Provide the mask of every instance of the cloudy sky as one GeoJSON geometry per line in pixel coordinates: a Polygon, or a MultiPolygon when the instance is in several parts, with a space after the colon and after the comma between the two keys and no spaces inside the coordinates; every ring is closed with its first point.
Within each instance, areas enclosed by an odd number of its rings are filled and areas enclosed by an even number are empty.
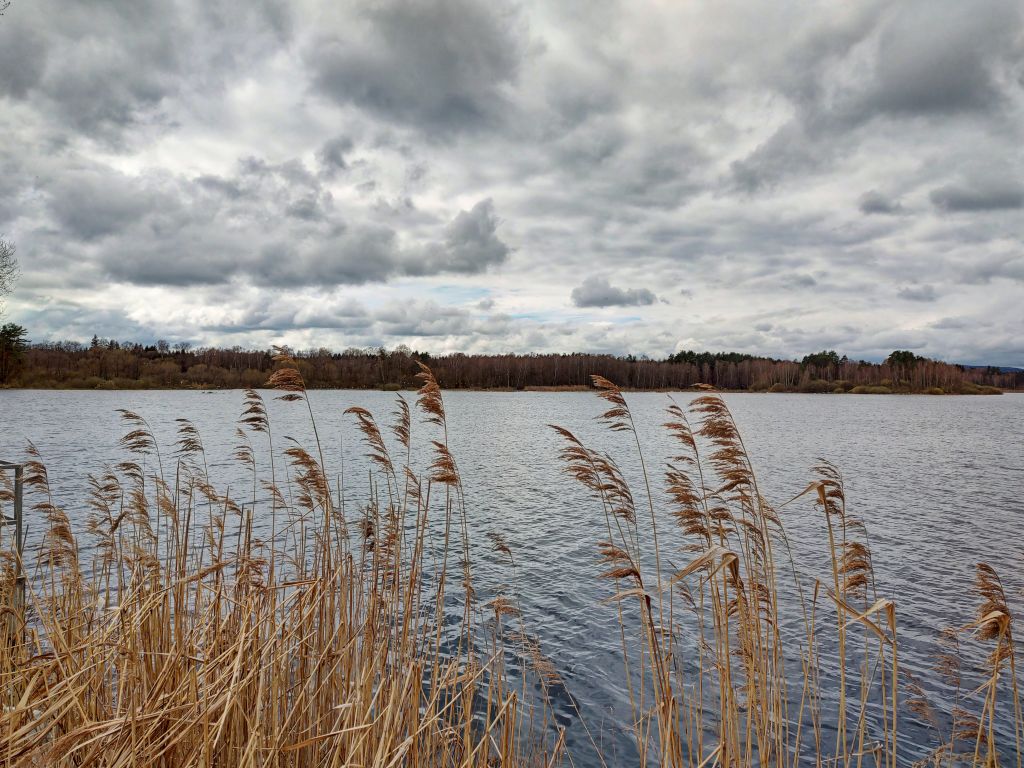
{"type": "Polygon", "coordinates": [[[1024,365],[1024,22],[1020,0],[942,0],[854,2],[399,0],[368,2],[245,0],[13,0],[0,22],[0,234],[16,243],[24,275],[6,310],[35,340],[102,337],[258,346],[284,342],[303,348],[406,344],[431,351],[605,351],[663,356],[679,349],[737,350],[793,357],[824,348],[874,360],[899,347],[960,362],[1024,365]]]}

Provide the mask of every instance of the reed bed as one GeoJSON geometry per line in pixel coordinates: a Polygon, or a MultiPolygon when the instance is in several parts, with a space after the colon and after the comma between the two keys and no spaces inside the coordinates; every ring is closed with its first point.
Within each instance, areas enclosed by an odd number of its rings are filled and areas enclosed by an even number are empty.
{"type": "MultiPolygon", "coordinates": [[[[16,766],[538,766],[578,765],[554,716],[549,692],[560,676],[544,652],[515,594],[515,552],[501,531],[471,530],[441,390],[425,366],[414,407],[398,396],[389,428],[361,407],[347,410],[373,464],[364,508],[346,511],[323,452],[299,367],[282,349],[269,385],[311,419],[314,445],[276,439],[262,394],[246,391],[233,459],[248,469],[252,487],[231,492],[212,486],[200,430],[182,418],[173,455],[163,452],[143,416],[123,411],[125,459],[91,479],[88,556],[66,513],[53,497],[42,456],[30,445],[25,479],[33,511],[47,523],[40,545],[21,563],[9,545],[0,566],[0,598],[7,621],[0,622],[0,764],[16,766]],[[494,555],[507,561],[511,586],[480,597],[474,581],[471,541],[485,538],[494,555]],[[411,467],[414,441],[430,447],[426,467],[411,467]],[[28,575],[24,604],[18,598],[17,573],[28,575]]],[[[939,766],[1021,764],[1024,731],[1008,593],[993,567],[978,564],[975,618],[942,634],[935,661],[946,684],[940,701],[900,662],[897,606],[877,584],[864,526],[847,511],[842,475],[823,461],[802,493],[777,508],[764,499],[738,430],[723,400],[710,394],[682,407],[669,400],[664,424],[679,449],[657,477],[648,467],[627,401],[616,385],[598,376],[593,381],[607,409],[601,418],[641,465],[632,485],[616,460],[557,425],[564,470],[591,493],[606,535],[594,544],[595,576],[608,585],[603,609],[616,615],[638,764],[672,766],[895,766],[905,764],[904,723],[930,724],[936,742],[920,763],[939,766]],[[820,520],[826,570],[816,579],[795,564],[783,524],[788,505],[813,504],[820,520]]],[[[600,765],[617,764],[598,749],[600,734],[575,712],[600,765]]]]}

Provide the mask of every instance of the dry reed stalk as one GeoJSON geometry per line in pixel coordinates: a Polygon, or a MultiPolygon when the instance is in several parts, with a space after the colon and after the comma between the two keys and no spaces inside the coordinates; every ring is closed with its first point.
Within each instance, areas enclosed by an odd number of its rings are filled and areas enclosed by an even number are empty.
{"type": "MultiPolygon", "coordinates": [[[[144,460],[160,454],[151,429],[137,414],[124,413],[129,429],[123,444],[135,458],[91,480],[89,532],[98,540],[91,568],[83,567],[68,518],[51,497],[45,466],[33,446],[27,478],[31,499],[48,524],[29,591],[34,616],[25,644],[5,635],[0,650],[0,675],[7,698],[0,719],[0,764],[74,766],[281,765],[467,766],[545,764],[564,751],[564,737],[528,734],[522,715],[523,700],[496,671],[493,654],[480,653],[467,629],[460,630],[457,654],[447,652],[448,630],[442,628],[446,553],[439,558],[440,571],[428,563],[429,493],[419,493],[415,472],[403,466],[403,494],[382,436],[368,413],[353,410],[374,461],[388,481],[386,498],[374,494],[365,519],[375,521],[374,546],[356,558],[328,528],[335,511],[322,460],[291,441],[283,451],[290,468],[287,494],[279,491],[273,472],[260,499],[257,451],[244,439],[234,453],[253,473],[252,500],[243,505],[210,484],[201,437],[195,425],[180,420],[174,481],[164,480],[162,461],[152,468],[144,460]],[[254,516],[270,512],[274,527],[264,542],[254,536],[254,516]],[[403,520],[414,525],[406,539],[403,520]]],[[[290,401],[306,399],[300,371],[284,356],[273,380],[290,401]]],[[[270,436],[270,424],[258,393],[247,392],[242,427],[270,436]]],[[[430,476],[447,488],[460,486],[454,458],[441,441],[430,476]]],[[[409,410],[400,408],[398,438],[408,452],[410,444],[409,410]]],[[[512,616],[510,606],[498,600],[491,608],[500,616],[512,616]]],[[[469,592],[468,563],[462,574],[469,592]]]]}
{"type": "MultiPolygon", "coordinates": [[[[641,702],[646,679],[656,700],[641,712],[630,688],[636,722],[650,715],[661,722],[653,756],[663,766],[823,765],[896,767],[898,760],[901,685],[915,696],[907,709],[932,716],[913,677],[900,674],[895,603],[879,598],[864,525],[848,515],[841,474],[827,461],[814,468],[818,478],[788,504],[809,492],[821,511],[830,573],[828,580],[809,579],[799,574],[780,515],[761,495],[744,443],[724,401],[715,395],[695,398],[688,411],[671,402],[665,427],[682,451],[667,462],[664,510],[652,511],[651,540],[661,519],[675,519],[670,549],[692,555],[689,565],[663,573],[657,557],[644,560],[638,548],[645,535],[635,514],[629,484],[613,460],[587,447],[572,431],[555,427],[564,442],[561,456],[567,473],[600,499],[608,537],[597,544],[602,578],[612,580],[621,633],[635,620],[623,614],[625,598],[639,598],[638,624],[651,627],[651,598],[667,582],[694,615],[692,622],[678,624],[670,607],[668,632],[646,632],[648,659],[672,658],[672,664],[631,664],[629,648],[622,653],[630,683],[635,675],[641,702]],[[826,659],[819,616],[821,595],[827,595],[834,622],[826,659]],[[836,675],[837,696],[835,712],[825,712],[823,685],[833,685],[822,669],[836,675]],[[788,564],[797,601],[780,599],[780,580],[788,564]],[[823,725],[836,723],[836,736],[827,746],[823,725]],[[782,623],[805,628],[803,634],[781,633],[782,623]],[[797,610],[797,622],[780,614],[781,609],[797,610]],[[675,663],[680,654],[694,660],[690,665],[675,663]]],[[[989,657],[990,681],[1015,662],[1006,640],[1009,634],[1005,595],[991,573],[981,568],[978,586],[987,602],[979,625],[997,644],[989,657]]],[[[625,398],[611,382],[596,377],[597,396],[613,405],[601,417],[613,432],[637,433],[625,398]]],[[[988,703],[974,720],[973,736],[993,731],[996,684],[990,682],[988,703]]],[[[1022,734],[1016,671],[1005,686],[1014,699],[1015,740],[1022,734]]],[[[994,764],[992,747],[962,764],[994,764]]],[[[962,711],[957,714],[961,739],[967,718],[962,711]]],[[[643,759],[647,745],[641,742],[638,728],[638,749],[643,759]]],[[[952,744],[935,752],[950,758],[952,744]]]]}

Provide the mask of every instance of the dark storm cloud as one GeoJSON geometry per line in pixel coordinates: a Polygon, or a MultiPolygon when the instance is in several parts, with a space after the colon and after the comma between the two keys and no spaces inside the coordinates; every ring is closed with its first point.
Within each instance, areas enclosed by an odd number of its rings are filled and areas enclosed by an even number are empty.
{"type": "Polygon", "coordinates": [[[33,29],[24,24],[13,23],[6,20],[0,24],[0,95],[6,95],[18,98],[24,98],[29,90],[37,84],[42,76],[46,60],[46,50],[40,35],[33,29]]]}
{"type": "Polygon", "coordinates": [[[791,285],[797,288],[811,288],[817,286],[818,282],[812,275],[800,274],[792,277],[789,281],[791,285]]]}
{"type": "Polygon", "coordinates": [[[970,212],[1019,209],[1024,207],[1024,187],[1016,182],[987,179],[976,183],[947,185],[933,190],[928,196],[937,209],[952,212],[970,212]]]}
{"type": "Polygon", "coordinates": [[[968,318],[958,317],[945,317],[930,324],[931,327],[942,330],[959,330],[971,327],[977,325],[977,321],[974,321],[968,318]]]}
{"type": "Polygon", "coordinates": [[[354,145],[350,137],[339,136],[326,141],[317,152],[317,159],[323,171],[329,175],[347,169],[348,165],[345,155],[352,150],[354,145]]]}
{"type": "Polygon", "coordinates": [[[444,241],[424,249],[422,259],[410,261],[406,267],[407,273],[412,275],[442,273],[476,274],[505,262],[510,252],[509,247],[497,237],[496,231],[499,223],[491,199],[478,202],[470,211],[461,211],[447,227],[444,241]]]}
{"type": "Polygon", "coordinates": [[[388,224],[363,220],[348,221],[318,178],[297,160],[276,164],[250,156],[240,161],[235,177],[201,176],[188,180],[162,174],[132,178],[101,166],[62,173],[46,186],[48,209],[61,230],[54,249],[71,257],[94,252],[97,264],[114,280],[142,285],[211,285],[238,279],[269,287],[329,286],[381,282],[401,275],[476,274],[505,263],[511,250],[497,234],[499,220],[489,198],[458,214],[423,245],[404,244],[398,232],[388,224]]]}
{"type": "Polygon", "coordinates": [[[873,80],[860,103],[865,111],[895,114],[942,115],[994,109],[1004,98],[1004,93],[996,78],[999,58],[1013,51],[1019,54],[1019,42],[1014,39],[1021,20],[1021,6],[1013,0],[985,0],[979,4],[917,0],[899,4],[880,30],[873,80]]]}
{"type": "Polygon", "coordinates": [[[504,103],[501,89],[515,81],[522,52],[519,24],[514,11],[501,2],[480,3],[469,0],[438,0],[429,4],[405,0],[389,0],[364,11],[359,18],[340,21],[335,29],[321,32],[305,56],[316,87],[323,95],[340,103],[352,103],[395,122],[412,125],[438,135],[448,135],[490,123],[499,113],[504,103]]]}
{"type": "Polygon", "coordinates": [[[236,199],[242,196],[243,193],[241,185],[236,181],[227,179],[214,175],[210,175],[204,174],[194,179],[195,184],[210,191],[217,192],[229,198],[236,199]]]}
{"type": "Polygon", "coordinates": [[[70,237],[86,241],[96,240],[120,231],[157,209],[165,212],[177,202],[167,195],[147,189],[145,183],[106,169],[97,169],[92,171],[67,172],[57,176],[49,190],[50,206],[56,221],[70,237]]]}
{"type": "Polygon", "coordinates": [[[965,283],[980,285],[986,285],[996,279],[1004,279],[1017,282],[1024,282],[1024,256],[1018,253],[1012,254],[981,255],[966,263],[958,271],[958,278],[965,283]]]}
{"type": "Polygon", "coordinates": [[[383,281],[400,271],[401,261],[396,234],[392,229],[381,226],[361,226],[342,229],[332,237],[326,237],[314,243],[306,243],[299,240],[273,242],[261,248],[257,255],[240,265],[238,271],[258,285],[271,287],[330,286],[383,281]]]}
{"type": "Polygon", "coordinates": [[[730,168],[736,187],[749,194],[768,189],[784,176],[800,175],[815,171],[823,165],[829,152],[815,147],[812,138],[808,136],[805,126],[798,122],[792,122],[784,126],[746,157],[732,162],[730,168]]]}
{"type": "Polygon", "coordinates": [[[574,305],[578,307],[643,306],[654,304],[657,298],[650,290],[643,288],[623,288],[612,286],[606,278],[590,276],[572,290],[571,297],[574,305]]]}
{"type": "Polygon", "coordinates": [[[58,120],[61,128],[119,146],[128,127],[171,123],[172,118],[163,111],[167,101],[194,87],[208,91],[220,89],[229,73],[254,56],[286,40],[291,24],[286,5],[270,1],[251,3],[223,0],[204,4],[191,14],[177,4],[149,0],[80,4],[40,0],[31,14],[14,5],[0,24],[0,93],[31,102],[58,120]]]}
{"type": "Polygon", "coordinates": [[[879,192],[873,190],[865,193],[860,197],[858,204],[859,209],[862,213],[869,214],[887,214],[889,215],[901,213],[903,209],[899,202],[894,200],[879,192]]]}
{"type": "Polygon", "coordinates": [[[924,302],[934,302],[939,298],[934,286],[928,284],[907,286],[898,290],[897,294],[899,298],[911,301],[924,302]]]}
{"type": "Polygon", "coordinates": [[[958,117],[999,119],[1020,92],[1021,83],[1013,84],[1004,73],[1020,70],[1024,51],[1021,40],[1022,8],[1015,0],[984,0],[983,9],[953,0],[913,0],[890,7],[866,4],[795,42],[782,58],[782,65],[769,71],[765,81],[792,104],[794,116],[743,158],[733,161],[730,168],[734,186],[748,194],[769,189],[784,178],[799,177],[829,168],[835,159],[851,152],[857,143],[855,134],[872,121],[941,120],[958,117]]]}

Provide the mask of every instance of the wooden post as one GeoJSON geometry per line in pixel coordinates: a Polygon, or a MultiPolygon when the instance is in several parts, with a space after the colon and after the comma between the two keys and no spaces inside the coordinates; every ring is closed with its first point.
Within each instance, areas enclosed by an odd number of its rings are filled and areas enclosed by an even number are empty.
{"type": "Polygon", "coordinates": [[[23,563],[24,532],[23,527],[23,465],[0,461],[0,472],[7,471],[14,471],[14,481],[13,519],[9,521],[5,519],[0,524],[6,525],[11,522],[14,527],[15,550],[16,556],[16,570],[13,612],[9,614],[9,638],[13,639],[17,631],[17,625],[20,621],[24,632],[25,582],[23,563]]]}
{"type": "Polygon", "coordinates": [[[21,465],[16,465],[15,472],[14,508],[17,559],[16,604],[16,615],[20,618],[23,632],[25,627],[25,577],[23,561],[24,534],[23,527],[23,472],[25,468],[21,465]]]}

